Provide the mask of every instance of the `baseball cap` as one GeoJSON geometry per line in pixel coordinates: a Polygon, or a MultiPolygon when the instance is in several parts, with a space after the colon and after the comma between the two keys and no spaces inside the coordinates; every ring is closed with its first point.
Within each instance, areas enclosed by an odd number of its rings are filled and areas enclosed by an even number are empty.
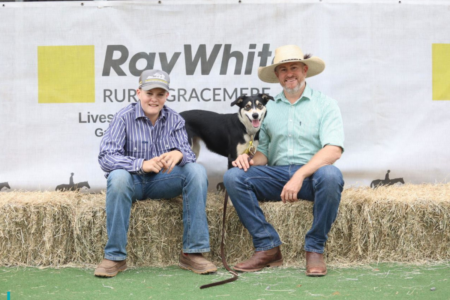
{"type": "Polygon", "coordinates": [[[161,88],[169,92],[170,77],[169,76],[166,72],[159,70],[144,70],[141,74],[140,78],[139,79],[139,88],[143,90],[150,90],[154,88],[161,88]]]}

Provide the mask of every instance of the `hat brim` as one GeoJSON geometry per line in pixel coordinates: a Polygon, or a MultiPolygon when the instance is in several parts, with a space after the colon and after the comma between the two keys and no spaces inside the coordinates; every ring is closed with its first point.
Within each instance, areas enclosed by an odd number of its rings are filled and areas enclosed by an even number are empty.
{"type": "Polygon", "coordinates": [[[313,56],[307,59],[302,60],[298,60],[284,61],[279,63],[264,67],[259,67],[258,72],[258,77],[263,81],[269,83],[280,83],[275,73],[275,68],[280,65],[287,63],[300,62],[305,64],[309,67],[306,76],[306,78],[314,76],[320,74],[325,68],[325,62],[318,57],[313,56]]]}
{"type": "Polygon", "coordinates": [[[156,88],[160,88],[166,90],[168,92],[170,91],[168,86],[166,84],[162,83],[158,83],[152,82],[153,83],[148,83],[141,86],[140,89],[143,90],[147,91],[156,88]]]}

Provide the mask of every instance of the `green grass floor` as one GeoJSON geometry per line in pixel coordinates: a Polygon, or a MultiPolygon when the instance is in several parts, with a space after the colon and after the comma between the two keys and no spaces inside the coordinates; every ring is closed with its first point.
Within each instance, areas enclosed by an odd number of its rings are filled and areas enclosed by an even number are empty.
{"type": "Polygon", "coordinates": [[[174,266],[165,268],[142,268],[130,269],[113,278],[97,278],[93,276],[93,269],[77,269],[73,268],[47,269],[12,267],[0,267],[0,300],[6,299],[9,290],[11,300],[32,299],[109,299],[265,299],[403,299],[450,299],[450,263],[423,266],[392,264],[381,264],[362,267],[342,268],[330,268],[327,276],[319,278],[305,277],[304,269],[284,268],[266,269],[260,272],[241,274],[238,281],[218,287],[200,290],[201,285],[231,277],[222,267],[215,275],[197,275],[174,266]]]}

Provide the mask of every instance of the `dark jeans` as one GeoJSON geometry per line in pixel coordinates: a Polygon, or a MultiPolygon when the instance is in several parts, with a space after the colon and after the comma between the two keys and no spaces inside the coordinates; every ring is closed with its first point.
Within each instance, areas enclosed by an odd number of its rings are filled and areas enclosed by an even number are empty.
{"type": "MultiPolygon", "coordinates": [[[[273,248],[282,244],[278,234],[271,224],[267,222],[262,210],[259,205],[258,200],[274,200],[281,201],[280,195],[285,184],[302,165],[291,165],[287,166],[252,166],[246,172],[238,168],[233,168],[227,171],[224,176],[224,184],[241,221],[253,238],[253,243],[256,251],[263,251],[273,248]]],[[[298,199],[314,201],[313,210],[314,220],[311,228],[306,235],[305,242],[305,251],[323,253],[330,229],[336,218],[344,184],[342,174],[339,169],[332,165],[328,165],[320,168],[311,176],[305,179],[298,195],[298,199]]]]}

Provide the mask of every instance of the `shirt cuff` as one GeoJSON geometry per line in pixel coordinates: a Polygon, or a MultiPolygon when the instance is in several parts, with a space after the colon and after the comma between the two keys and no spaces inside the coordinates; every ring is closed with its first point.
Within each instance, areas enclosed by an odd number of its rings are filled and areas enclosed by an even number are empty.
{"type": "Polygon", "coordinates": [[[344,148],[342,144],[343,143],[335,142],[330,142],[326,143],[323,143],[325,144],[321,147],[323,148],[328,145],[332,146],[336,146],[341,148],[342,149],[342,153],[344,153],[344,148]]]}
{"type": "Polygon", "coordinates": [[[140,158],[136,158],[133,164],[133,169],[134,169],[136,174],[143,175],[146,173],[142,170],[144,159],[140,158]]]}

